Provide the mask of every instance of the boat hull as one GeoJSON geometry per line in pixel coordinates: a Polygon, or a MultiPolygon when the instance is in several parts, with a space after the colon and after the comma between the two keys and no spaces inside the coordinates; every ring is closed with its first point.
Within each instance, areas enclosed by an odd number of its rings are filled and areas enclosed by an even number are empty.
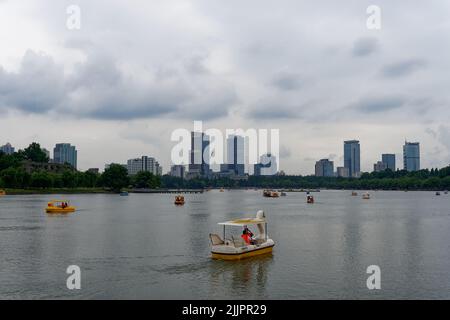
{"type": "Polygon", "coordinates": [[[265,243],[258,245],[250,245],[242,247],[235,247],[232,245],[221,245],[213,246],[211,250],[211,255],[212,259],[229,260],[239,260],[248,258],[260,255],[268,254],[272,253],[273,248],[275,244],[272,239],[268,239],[265,243]]]}
{"type": "Polygon", "coordinates": [[[212,259],[221,260],[239,260],[248,258],[261,255],[267,254],[271,254],[273,250],[273,244],[272,246],[258,249],[242,253],[221,253],[211,252],[212,256],[211,255],[212,259]]]}
{"type": "Polygon", "coordinates": [[[66,208],[46,208],[46,213],[70,213],[75,212],[76,208],[74,207],[68,207],[66,208]]]}

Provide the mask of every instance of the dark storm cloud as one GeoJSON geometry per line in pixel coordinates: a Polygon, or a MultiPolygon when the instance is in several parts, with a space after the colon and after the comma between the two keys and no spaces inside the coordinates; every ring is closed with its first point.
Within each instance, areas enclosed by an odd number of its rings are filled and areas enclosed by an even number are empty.
{"type": "Polygon", "coordinates": [[[274,86],[282,90],[290,91],[293,90],[297,90],[301,88],[303,86],[304,82],[303,78],[298,74],[290,72],[278,72],[273,78],[271,82],[274,86]]]}
{"type": "Polygon", "coordinates": [[[367,56],[372,54],[376,52],[379,48],[379,42],[377,38],[369,37],[367,38],[360,38],[356,40],[353,46],[352,53],[354,56],[359,57],[367,56]]]}
{"type": "Polygon", "coordinates": [[[56,65],[51,57],[31,51],[27,51],[24,56],[20,67],[18,73],[7,72],[0,67],[0,107],[14,107],[24,112],[39,113],[46,112],[58,106],[63,99],[65,93],[63,68],[56,65]]]}
{"type": "Polygon", "coordinates": [[[406,76],[412,73],[425,67],[427,63],[422,59],[411,59],[387,65],[382,69],[383,76],[390,78],[394,78],[406,76]]]}
{"type": "Polygon", "coordinates": [[[232,85],[210,75],[201,57],[195,56],[187,60],[187,66],[179,70],[174,70],[170,77],[163,78],[158,74],[147,74],[145,79],[123,70],[116,61],[107,55],[89,54],[84,62],[76,64],[72,73],[65,75],[62,67],[57,65],[49,56],[28,51],[23,58],[19,72],[7,72],[0,68],[0,107],[20,110],[27,113],[44,114],[50,112],[56,112],[73,115],[77,117],[110,120],[127,120],[141,118],[153,118],[158,116],[193,118],[205,120],[226,116],[232,104],[237,101],[237,95],[232,85]]]}
{"type": "Polygon", "coordinates": [[[387,112],[396,109],[400,108],[405,105],[406,101],[405,98],[398,96],[390,96],[386,97],[368,97],[364,98],[353,104],[350,108],[362,113],[378,113],[387,112]]]}

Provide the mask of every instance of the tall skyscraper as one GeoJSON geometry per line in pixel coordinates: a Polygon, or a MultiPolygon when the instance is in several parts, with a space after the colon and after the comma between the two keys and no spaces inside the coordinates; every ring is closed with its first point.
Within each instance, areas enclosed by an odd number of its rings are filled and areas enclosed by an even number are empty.
{"type": "Polygon", "coordinates": [[[361,172],[360,165],[360,145],[358,140],[351,140],[347,141],[344,141],[344,168],[348,168],[350,177],[359,177],[361,172]]]}
{"type": "Polygon", "coordinates": [[[0,147],[0,151],[1,151],[6,154],[9,155],[13,154],[15,151],[15,149],[9,142],[4,145],[0,147]]]}
{"type": "Polygon", "coordinates": [[[231,172],[236,175],[243,176],[245,173],[245,155],[244,151],[245,145],[245,140],[243,136],[230,135],[227,139],[227,160],[225,164],[221,167],[221,171],[231,172]]]}
{"type": "Polygon", "coordinates": [[[334,163],[333,161],[329,161],[329,159],[322,159],[318,161],[317,161],[315,165],[315,176],[320,177],[330,177],[334,176],[334,163]]]}
{"type": "Polygon", "coordinates": [[[68,143],[60,143],[55,145],[53,152],[54,157],[53,162],[63,164],[67,163],[71,165],[76,169],[77,169],[77,151],[75,147],[68,143]]]}
{"type": "Polygon", "coordinates": [[[191,175],[208,176],[210,173],[210,167],[209,162],[210,158],[206,151],[209,146],[210,142],[210,137],[206,135],[202,132],[191,132],[191,148],[190,155],[189,172],[191,175]]]}
{"type": "Polygon", "coordinates": [[[395,154],[382,154],[382,162],[386,165],[386,169],[389,169],[395,172],[396,170],[396,158],[395,154]]]}
{"type": "Polygon", "coordinates": [[[403,147],[403,158],[404,170],[411,171],[416,171],[420,170],[420,144],[419,142],[415,142],[413,143],[405,141],[405,145],[403,147]]]}

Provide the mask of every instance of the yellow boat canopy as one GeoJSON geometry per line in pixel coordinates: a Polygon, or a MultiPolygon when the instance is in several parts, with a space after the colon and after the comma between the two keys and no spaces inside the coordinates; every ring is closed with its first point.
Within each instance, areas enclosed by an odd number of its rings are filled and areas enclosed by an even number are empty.
{"type": "Polygon", "coordinates": [[[265,223],[266,221],[265,219],[257,218],[240,218],[242,219],[237,219],[235,220],[218,223],[219,225],[232,226],[238,226],[251,225],[265,223]]]}

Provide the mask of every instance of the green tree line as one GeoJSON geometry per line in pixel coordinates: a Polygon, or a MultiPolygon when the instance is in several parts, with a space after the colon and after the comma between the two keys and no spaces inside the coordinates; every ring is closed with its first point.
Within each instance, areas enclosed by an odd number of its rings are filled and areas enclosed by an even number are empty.
{"type": "Polygon", "coordinates": [[[101,174],[89,171],[82,172],[74,170],[68,170],[58,173],[42,170],[37,170],[30,173],[25,170],[23,163],[27,160],[39,163],[48,163],[49,159],[38,143],[33,143],[25,149],[9,155],[7,155],[0,151],[0,188],[27,189],[68,188],[105,188],[117,192],[124,188],[159,188],[161,184],[160,177],[156,176],[149,172],[140,172],[133,176],[128,176],[127,170],[121,165],[113,164],[101,174]]]}
{"type": "Polygon", "coordinates": [[[450,166],[440,169],[422,170],[414,172],[408,172],[404,170],[399,170],[394,172],[389,169],[383,172],[363,173],[360,179],[351,178],[333,177],[299,176],[286,175],[282,176],[249,176],[247,180],[236,180],[227,178],[207,179],[198,178],[187,180],[179,178],[167,176],[162,176],[162,188],[206,188],[210,187],[217,188],[253,188],[316,189],[322,188],[327,189],[339,189],[372,190],[376,189],[385,190],[446,190],[450,189],[450,166]]]}

